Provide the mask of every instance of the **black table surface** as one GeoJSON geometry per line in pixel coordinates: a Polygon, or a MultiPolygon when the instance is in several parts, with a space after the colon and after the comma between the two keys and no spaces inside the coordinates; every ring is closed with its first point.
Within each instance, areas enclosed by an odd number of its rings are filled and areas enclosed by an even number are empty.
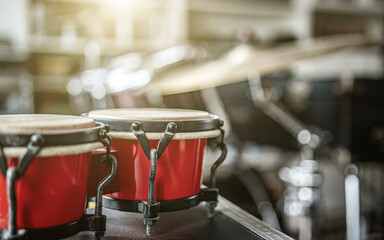
{"type": "MultiPolygon", "coordinates": [[[[141,214],[118,211],[104,208],[103,212],[107,217],[107,230],[103,239],[108,240],[135,239],[154,239],[228,239],[240,240],[245,239],[277,239],[284,240],[290,238],[278,231],[270,227],[258,219],[221,197],[213,219],[207,219],[207,210],[204,203],[190,209],[168,213],[159,213],[160,218],[155,226],[155,235],[148,237],[145,233],[145,226],[143,222],[143,217],[141,214]]],[[[82,232],[72,237],[66,239],[69,240],[84,240],[93,239],[91,232],[82,232]]]]}

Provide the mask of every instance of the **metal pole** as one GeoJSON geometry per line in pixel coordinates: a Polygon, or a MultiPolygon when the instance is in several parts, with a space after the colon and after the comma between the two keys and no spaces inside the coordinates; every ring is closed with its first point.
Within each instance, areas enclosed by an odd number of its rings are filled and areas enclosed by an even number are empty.
{"type": "Polygon", "coordinates": [[[358,169],[356,165],[352,164],[352,165],[347,166],[346,171],[347,175],[345,179],[345,183],[346,215],[347,239],[348,240],[360,240],[360,209],[359,188],[358,169]]]}

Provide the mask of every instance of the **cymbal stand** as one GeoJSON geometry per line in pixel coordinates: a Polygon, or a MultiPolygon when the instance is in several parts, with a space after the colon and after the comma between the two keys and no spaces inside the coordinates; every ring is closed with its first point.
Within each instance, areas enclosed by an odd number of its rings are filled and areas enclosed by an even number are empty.
{"type": "Polygon", "coordinates": [[[360,203],[359,192],[360,194],[359,188],[358,169],[355,164],[349,164],[345,169],[346,178],[345,179],[345,187],[346,221],[346,227],[347,233],[346,240],[356,240],[360,239],[360,203]]]}
{"type": "Polygon", "coordinates": [[[300,160],[291,167],[285,167],[280,170],[279,177],[290,186],[285,190],[284,211],[288,216],[299,216],[299,220],[298,239],[303,240],[308,240],[316,238],[316,225],[318,208],[318,204],[320,197],[320,193],[319,188],[322,182],[322,177],[320,173],[320,166],[318,160],[316,160],[316,151],[322,144],[322,131],[315,132],[290,113],[269,98],[264,92],[261,81],[261,76],[257,73],[248,77],[248,82],[250,86],[250,94],[254,105],[280,125],[297,140],[300,147],[300,160]]]}

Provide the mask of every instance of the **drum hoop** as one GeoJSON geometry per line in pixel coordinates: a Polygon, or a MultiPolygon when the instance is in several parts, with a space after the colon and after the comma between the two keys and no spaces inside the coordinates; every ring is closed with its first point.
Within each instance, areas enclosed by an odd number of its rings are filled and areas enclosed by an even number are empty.
{"type": "Polygon", "coordinates": [[[218,116],[210,114],[210,118],[205,119],[191,120],[134,120],[116,119],[98,118],[94,118],[95,121],[104,123],[110,126],[111,131],[128,132],[132,132],[132,125],[135,123],[139,123],[142,125],[143,131],[149,133],[149,132],[156,133],[163,133],[167,127],[168,123],[172,122],[177,124],[177,133],[182,133],[208,131],[213,130],[220,129],[222,122],[218,116]]]}
{"type": "MultiPolygon", "coordinates": [[[[172,139],[173,140],[205,139],[215,138],[216,137],[220,135],[220,131],[221,130],[218,129],[214,130],[207,131],[193,132],[189,132],[175,133],[172,139]]],[[[137,140],[137,138],[133,132],[121,131],[110,131],[107,135],[111,137],[111,139],[132,140],[137,140]]],[[[148,140],[160,140],[164,133],[150,132],[145,134],[148,140]]]]}
{"type": "Polygon", "coordinates": [[[101,130],[106,128],[106,125],[104,123],[96,122],[97,126],[89,128],[83,129],[64,131],[48,133],[38,133],[40,132],[26,134],[10,133],[0,133],[0,147],[15,147],[26,146],[30,142],[31,136],[37,133],[43,137],[44,141],[41,145],[41,147],[53,146],[66,145],[73,145],[89,143],[96,142],[100,142],[102,138],[100,134],[101,130]]]}

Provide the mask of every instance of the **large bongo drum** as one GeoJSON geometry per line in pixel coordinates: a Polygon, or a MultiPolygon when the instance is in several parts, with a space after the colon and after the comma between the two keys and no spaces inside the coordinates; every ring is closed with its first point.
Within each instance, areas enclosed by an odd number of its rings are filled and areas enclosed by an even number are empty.
{"type": "MultiPolygon", "coordinates": [[[[1,239],[55,239],[73,235],[81,231],[94,231],[102,235],[105,230],[105,216],[101,216],[101,207],[97,208],[95,215],[84,215],[87,198],[87,182],[92,150],[105,146],[110,149],[109,139],[107,135],[108,128],[103,124],[97,123],[92,119],[83,117],[56,115],[22,114],[18,115],[0,115],[0,167],[1,171],[0,182],[0,219],[1,239]],[[92,223],[96,223],[97,227],[91,227],[92,223]]],[[[99,185],[101,194],[105,183],[99,185]]],[[[112,173],[108,179],[112,177],[112,173]]]]}
{"type": "Polygon", "coordinates": [[[158,217],[157,212],[167,212],[185,209],[195,206],[202,201],[210,202],[210,211],[212,212],[217,200],[218,191],[215,187],[215,173],[216,169],[224,159],[226,154],[226,148],[223,142],[224,131],[220,128],[223,123],[218,117],[203,111],[176,109],[165,109],[143,108],[141,109],[116,109],[96,110],[89,112],[88,117],[109,125],[111,129],[110,133],[112,150],[118,150],[119,182],[119,191],[104,196],[103,206],[117,210],[143,213],[148,235],[152,234],[154,225],[158,217]],[[201,189],[205,149],[209,138],[222,150],[221,155],[212,167],[211,186],[206,189],[201,189]]]}

